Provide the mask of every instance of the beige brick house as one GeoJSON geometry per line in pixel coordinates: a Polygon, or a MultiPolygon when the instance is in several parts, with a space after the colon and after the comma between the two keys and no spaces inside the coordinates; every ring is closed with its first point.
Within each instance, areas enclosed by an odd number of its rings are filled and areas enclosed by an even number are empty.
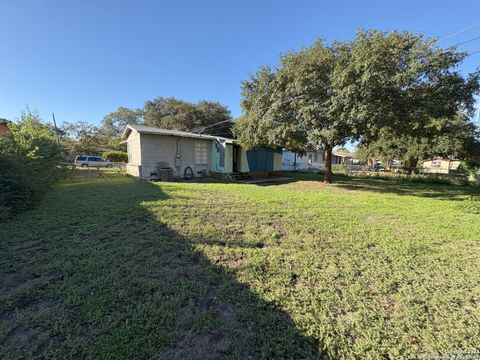
{"type": "Polygon", "coordinates": [[[234,139],[174,130],[162,129],[138,125],[128,125],[124,131],[122,137],[127,144],[128,162],[126,166],[127,174],[140,179],[152,179],[158,177],[161,169],[168,168],[172,169],[175,177],[185,177],[189,173],[196,177],[207,175],[220,176],[231,174],[248,174],[254,176],[263,176],[276,175],[281,171],[282,161],[282,151],[265,148],[258,148],[246,151],[234,139]]]}

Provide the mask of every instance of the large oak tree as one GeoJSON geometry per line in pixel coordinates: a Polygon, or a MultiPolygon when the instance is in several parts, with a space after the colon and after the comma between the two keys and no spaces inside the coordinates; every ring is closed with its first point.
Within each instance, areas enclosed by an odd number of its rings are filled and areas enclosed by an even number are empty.
{"type": "Polygon", "coordinates": [[[336,42],[328,46],[317,40],[311,47],[281,56],[279,67],[273,70],[264,67],[256,74],[242,84],[242,106],[245,113],[235,127],[235,131],[241,143],[248,147],[259,145],[283,146],[289,149],[305,149],[309,146],[321,145],[326,153],[326,181],[331,183],[331,155],[333,147],[345,144],[349,140],[359,140],[362,146],[372,144],[380,140],[386,132],[392,137],[417,140],[444,135],[448,127],[441,124],[449,124],[459,113],[467,114],[473,110],[474,94],[478,92],[478,72],[464,78],[456,69],[467,54],[458,52],[454,48],[444,49],[438,48],[434,39],[427,39],[420,35],[404,32],[360,31],[352,42],[336,42]]]}
{"type": "Polygon", "coordinates": [[[228,109],[223,105],[217,102],[203,100],[197,103],[193,103],[173,98],[166,98],[160,97],[146,102],[143,109],[144,125],[162,128],[186,131],[202,132],[207,134],[223,136],[231,136],[232,118],[228,109]]]}

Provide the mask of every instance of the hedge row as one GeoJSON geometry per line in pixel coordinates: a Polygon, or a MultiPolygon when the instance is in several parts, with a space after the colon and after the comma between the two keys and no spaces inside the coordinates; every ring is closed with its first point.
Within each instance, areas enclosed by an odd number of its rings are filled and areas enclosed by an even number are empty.
{"type": "Polygon", "coordinates": [[[113,162],[128,162],[128,156],[126,152],[118,151],[107,151],[103,153],[103,158],[107,160],[109,160],[113,162]]]}

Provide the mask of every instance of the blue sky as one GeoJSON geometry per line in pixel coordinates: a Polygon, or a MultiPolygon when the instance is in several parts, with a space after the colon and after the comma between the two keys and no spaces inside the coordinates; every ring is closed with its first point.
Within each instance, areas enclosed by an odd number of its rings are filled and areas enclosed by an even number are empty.
{"type": "MultiPolygon", "coordinates": [[[[0,116],[14,119],[27,104],[33,109],[38,109],[45,120],[51,120],[51,112],[55,112],[58,122],[82,120],[98,124],[104,115],[120,106],[141,107],[144,101],[160,96],[177,98],[195,102],[202,99],[217,100],[228,106],[234,116],[240,115],[240,82],[245,79],[262,64],[276,64],[279,53],[309,45],[317,38],[345,40],[353,38],[358,27],[375,28],[386,30],[399,29],[425,33],[429,36],[444,37],[480,21],[479,0],[446,2],[436,0],[396,1],[221,1],[85,0],[79,1],[61,0],[3,0],[0,4],[0,116]]],[[[470,31],[442,42],[446,46],[480,36],[480,25],[470,31]]],[[[469,57],[462,67],[461,72],[473,71],[480,63],[480,53],[469,57]]],[[[461,46],[468,51],[480,51],[480,39],[461,46]]]]}

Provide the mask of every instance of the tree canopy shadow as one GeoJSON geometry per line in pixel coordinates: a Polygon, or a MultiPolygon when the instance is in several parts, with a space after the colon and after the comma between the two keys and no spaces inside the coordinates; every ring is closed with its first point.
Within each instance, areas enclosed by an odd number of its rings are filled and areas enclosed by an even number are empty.
{"type": "MultiPolygon", "coordinates": [[[[364,191],[385,194],[392,194],[404,196],[412,196],[445,200],[462,200],[466,196],[480,196],[480,188],[473,186],[465,186],[423,182],[415,182],[404,179],[388,179],[384,178],[352,176],[334,175],[332,186],[342,189],[353,191],[364,191]]],[[[304,181],[313,181],[324,182],[323,174],[293,173],[287,174],[299,182],[304,181]]]]}
{"type": "MultiPolygon", "coordinates": [[[[236,279],[234,272],[214,263],[195,246],[203,243],[227,246],[223,239],[190,237],[173,230],[144,206],[144,202],[168,200],[174,193],[165,194],[158,185],[122,179],[115,186],[108,182],[77,181],[58,191],[32,215],[16,219],[10,230],[0,230],[0,235],[21,234],[16,238],[1,244],[2,252],[16,264],[2,275],[14,277],[15,281],[0,291],[0,298],[5,301],[1,309],[0,321],[8,323],[0,340],[2,356],[65,357],[122,358],[209,359],[234,358],[329,358],[321,352],[321,344],[300,332],[288,313],[271,303],[264,301],[247,286],[236,279]],[[44,278],[42,285],[31,281],[39,276],[44,278]],[[95,200],[90,202],[85,199],[93,194],[95,200]],[[37,232],[25,231],[35,227],[37,232]]],[[[239,242],[236,246],[252,246],[239,242]]]]}
{"type": "Polygon", "coordinates": [[[410,182],[401,180],[379,179],[358,177],[348,178],[344,177],[337,180],[334,185],[340,188],[348,190],[359,190],[385,194],[392,194],[404,196],[413,196],[425,198],[430,198],[444,200],[457,200],[461,201],[465,195],[476,196],[480,196],[480,189],[473,186],[464,186],[444,184],[410,182]]]}

